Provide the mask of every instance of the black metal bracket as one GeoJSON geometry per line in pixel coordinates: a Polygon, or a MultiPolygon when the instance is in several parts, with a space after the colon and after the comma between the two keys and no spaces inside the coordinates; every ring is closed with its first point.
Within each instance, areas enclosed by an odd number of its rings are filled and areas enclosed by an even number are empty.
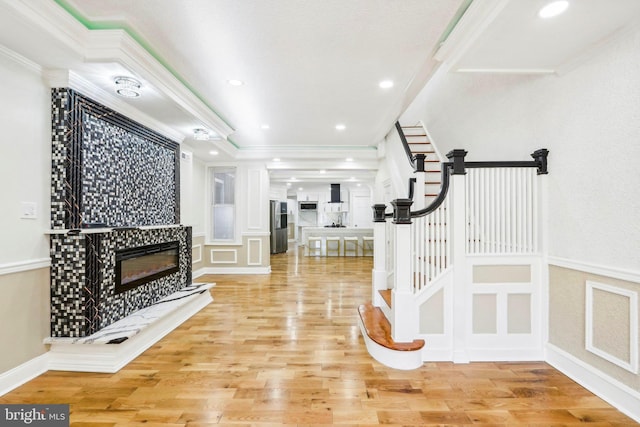
{"type": "Polygon", "coordinates": [[[546,149],[540,149],[535,151],[531,155],[535,162],[537,166],[537,174],[540,175],[544,174],[548,174],[547,164],[547,160],[549,151],[546,149]]]}

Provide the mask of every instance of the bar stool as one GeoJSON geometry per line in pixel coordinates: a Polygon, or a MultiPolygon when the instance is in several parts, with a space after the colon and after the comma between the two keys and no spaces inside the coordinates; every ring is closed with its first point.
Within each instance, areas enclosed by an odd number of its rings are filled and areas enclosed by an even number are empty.
{"type": "Polygon", "coordinates": [[[352,236],[346,236],[343,238],[344,242],[344,256],[357,256],[358,254],[358,237],[352,236]]]}
{"type": "Polygon", "coordinates": [[[310,236],[307,243],[308,247],[308,252],[309,256],[321,256],[322,254],[322,237],[310,236]]]}
{"type": "Polygon", "coordinates": [[[327,237],[326,238],[326,256],[334,255],[339,257],[340,253],[340,237],[334,236],[329,236],[327,237]],[[329,253],[332,252],[331,254],[329,253]]]}
{"type": "Polygon", "coordinates": [[[363,256],[373,256],[374,254],[374,237],[370,236],[363,236],[362,241],[363,256]]]}

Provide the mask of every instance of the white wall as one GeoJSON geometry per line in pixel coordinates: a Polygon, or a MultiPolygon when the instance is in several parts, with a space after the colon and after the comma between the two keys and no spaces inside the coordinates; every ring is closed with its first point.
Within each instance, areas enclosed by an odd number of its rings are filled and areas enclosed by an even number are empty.
{"type": "Polygon", "coordinates": [[[394,127],[390,131],[385,138],[384,145],[384,157],[380,162],[376,179],[376,186],[375,203],[384,203],[390,206],[390,201],[399,198],[408,198],[409,178],[413,177],[414,173],[404,150],[399,134],[394,127]],[[384,196],[382,187],[388,180],[391,184],[391,199],[385,200],[388,196],[384,196]]]}
{"type": "Polygon", "coordinates": [[[51,145],[50,90],[43,82],[41,72],[0,47],[0,151],[0,293],[2,301],[0,305],[0,340],[5,351],[0,352],[0,374],[29,361],[47,350],[42,341],[49,333],[49,243],[45,231],[50,228],[50,181],[51,145]],[[37,219],[21,219],[21,202],[35,202],[37,206],[37,219]]]}
{"type": "Polygon", "coordinates": [[[50,172],[51,168],[50,89],[44,85],[40,73],[17,63],[0,52],[0,132],[0,174],[1,180],[0,227],[2,231],[0,241],[0,265],[10,263],[45,258],[49,258],[48,239],[44,232],[50,228],[50,172]],[[37,219],[21,219],[21,202],[35,202],[37,206],[37,219]]]}
{"type": "Polygon", "coordinates": [[[640,221],[636,218],[640,208],[640,169],[637,165],[640,153],[640,28],[620,35],[613,43],[596,52],[590,61],[561,76],[520,76],[438,73],[435,79],[420,95],[406,114],[413,119],[423,120],[442,154],[457,147],[469,150],[468,160],[530,160],[528,154],[542,147],[550,149],[548,182],[549,192],[549,255],[640,272],[638,245],[640,238],[640,221]]]}

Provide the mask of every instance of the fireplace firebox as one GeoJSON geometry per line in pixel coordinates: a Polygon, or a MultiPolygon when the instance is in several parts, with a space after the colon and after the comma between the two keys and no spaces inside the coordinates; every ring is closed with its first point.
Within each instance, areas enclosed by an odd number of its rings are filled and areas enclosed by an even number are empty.
{"type": "Polygon", "coordinates": [[[115,288],[115,293],[118,294],[137,287],[154,280],[179,271],[179,241],[173,241],[164,243],[131,248],[116,251],[115,288]]]}

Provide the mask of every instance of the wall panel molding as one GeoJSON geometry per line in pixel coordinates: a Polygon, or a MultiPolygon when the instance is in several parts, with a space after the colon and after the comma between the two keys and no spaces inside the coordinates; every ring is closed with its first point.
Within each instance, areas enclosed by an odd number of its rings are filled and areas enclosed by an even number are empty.
{"type": "Polygon", "coordinates": [[[0,264],[0,276],[10,274],[39,269],[44,268],[48,268],[51,266],[51,262],[50,258],[42,258],[38,259],[34,259],[2,264],[0,264]]]}
{"type": "Polygon", "coordinates": [[[238,250],[236,249],[211,249],[210,252],[210,263],[213,264],[237,264],[238,254],[238,250]],[[232,260],[220,261],[215,260],[215,256],[213,255],[216,253],[231,253],[233,254],[233,258],[232,260]]]}
{"type": "MultiPolygon", "coordinates": [[[[599,283],[587,280],[586,285],[585,322],[585,348],[592,353],[602,358],[635,374],[638,374],[638,293],[627,289],[599,283]],[[628,299],[628,320],[629,324],[623,326],[629,329],[627,340],[629,354],[628,360],[622,359],[603,348],[598,347],[594,340],[594,305],[596,301],[594,290],[602,291],[628,299]]],[[[616,330],[624,325],[607,325],[616,330]]],[[[617,310],[617,306],[615,311],[619,312],[623,309],[617,310]]]]}
{"type": "Polygon", "coordinates": [[[196,257],[192,255],[192,264],[194,264],[202,261],[203,244],[202,246],[202,244],[192,245],[192,251],[197,248],[197,251],[198,255],[196,259],[196,257]]]}
{"type": "Polygon", "coordinates": [[[247,241],[247,265],[252,266],[261,266],[263,261],[262,256],[262,239],[254,238],[248,238],[247,241]],[[255,253],[253,248],[254,246],[251,242],[257,242],[257,249],[255,253]],[[257,260],[254,258],[257,257],[257,260]]]}
{"type": "Polygon", "coordinates": [[[640,271],[607,266],[559,257],[549,256],[547,259],[548,264],[556,266],[580,271],[584,272],[608,277],[633,282],[640,283],[640,271]]]}

